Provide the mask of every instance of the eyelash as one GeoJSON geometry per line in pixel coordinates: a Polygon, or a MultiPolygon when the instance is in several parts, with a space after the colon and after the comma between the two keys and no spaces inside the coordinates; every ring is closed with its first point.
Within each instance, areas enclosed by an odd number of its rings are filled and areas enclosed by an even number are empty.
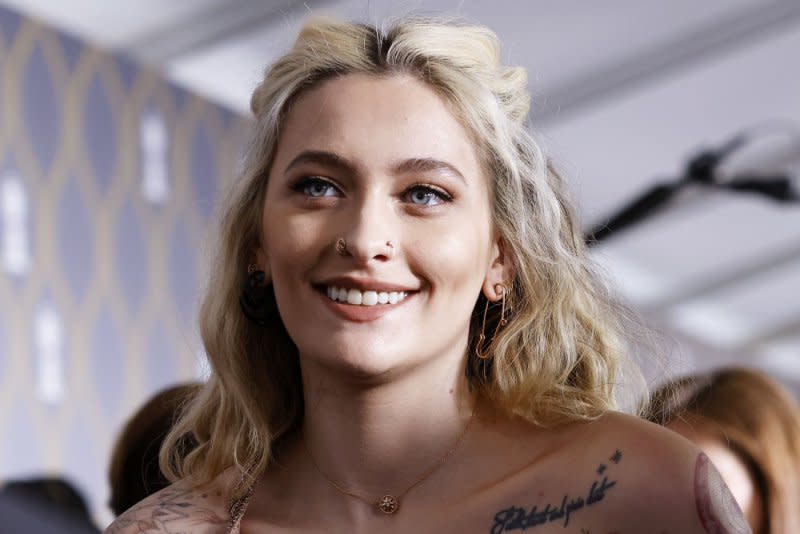
{"type": "MultiPolygon", "coordinates": [[[[325,194],[317,196],[308,194],[308,188],[318,185],[322,185],[330,187],[341,193],[340,189],[332,181],[316,176],[305,176],[300,179],[291,186],[292,191],[305,195],[308,199],[321,198],[339,195],[329,195],[325,194]]],[[[408,199],[415,192],[421,191],[425,193],[434,195],[442,203],[452,202],[454,197],[441,188],[424,183],[416,183],[407,188],[403,193],[403,197],[408,199]]],[[[428,206],[428,204],[417,204],[411,201],[411,204],[422,206],[428,206]]]]}
{"type": "Polygon", "coordinates": [[[339,189],[333,182],[317,176],[304,176],[294,183],[291,187],[292,190],[298,193],[304,194],[308,199],[317,198],[323,198],[329,196],[329,195],[316,196],[308,194],[306,190],[311,187],[317,185],[325,185],[330,187],[339,191],[339,189]]]}
{"type": "MultiPolygon", "coordinates": [[[[418,183],[411,186],[404,191],[404,196],[409,196],[417,191],[422,191],[428,194],[433,194],[443,203],[452,202],[453,198],[449,193],[438,187],[423,183],[418,183]]],[[[427,204],[418,204],[422,206],[427,204]]]]}

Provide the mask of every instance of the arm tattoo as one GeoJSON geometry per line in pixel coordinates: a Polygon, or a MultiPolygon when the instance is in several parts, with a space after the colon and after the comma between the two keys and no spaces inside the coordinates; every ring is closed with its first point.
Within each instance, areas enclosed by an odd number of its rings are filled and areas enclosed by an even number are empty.
{"type": "Polygon", "coordinates": [[[704,453],[700,453],[696,461],[694,482],[697,511],[704,529],[710,534],[750,534],[751,530],[732,494],[719,473],[704,453]]]}
{"type": "MultiPolygon", "coordinates": [[[[180,534],[192,532],[195,526],[206,525],[227,525],[227,518],[223,518],[209,508],[193,502],[194,495],[190,489],[178,489],[170,487],[162,491],[155,502],[136,506],[119,517],[108,527],[104,534],[180,534]]],[[[201,496],[207,498],[206,493],[201,496]]]]}
{"type": "Polygon", "coordinates": [[[579,496],[572,499],[568,494],[564,494],[559,505],[547,504],[540,510],[538,505],[534,505],[529,513],[524,507],[512,506],[497,512],[494,518],[494,522],[489,531],[490,534],[498,534],[515,530],[526,530],[547,523],[563,520],[563,527],[568,527],[571,514],[587,506],[594,505],[604,499],[607,491],[616,486],[617,481],[610,480],[607,471],[622,460],[622,452],[617,450],[608,460],[614,465],[610,466],[601,463],[595,471],[598,477],[603,477],[602,481],[598,479],[594,480],[585,497],[579,496]]]}

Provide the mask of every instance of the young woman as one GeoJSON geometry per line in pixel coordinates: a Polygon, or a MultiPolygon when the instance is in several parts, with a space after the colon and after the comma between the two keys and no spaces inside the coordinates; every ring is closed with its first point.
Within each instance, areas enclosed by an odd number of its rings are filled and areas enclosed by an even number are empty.
{"type": "Polygon", "coordinates": [[[679,433],[699,446],[713,461],[737,500],[755,534],[778,534],[800,531],[800,408],[794,398],[779,383],[760,371],[742,368],[727,368],[705,374],[688,376],[663,385],[653,396],[653,420],[679,433]]]}
{"type": "Polygon", "coordinates": [[[501,65],[497,38],[488,30],[413,19],[387,30],[319,19],[304,26],[293,49],[272,66],[251,99],[257,127],[244,174],[222,221],[221,246],[201,315],[202,332],[214,375],[169,438],[161,460],[176,482],[116,520],[108,532],[416,532],[500,533],[521,530],[586,533],[740,533],[749,531],[734,501],[707,458],[685,440],[658,426],[615,412],[614,389],[625,367],[617,315],[590,271],[579,232],[562,184],[524,125],[529,106],[525,71],[501,65]],[[200,445],[187,454],[180,443],[188,433],[200,445]]]}

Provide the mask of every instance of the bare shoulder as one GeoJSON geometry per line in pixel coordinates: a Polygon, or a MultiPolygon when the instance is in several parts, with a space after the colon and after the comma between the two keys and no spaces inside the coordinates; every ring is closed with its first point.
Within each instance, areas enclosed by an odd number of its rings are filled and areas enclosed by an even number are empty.
{"type": "MultiPolygon", "coordinates": [[[[730,492],[713,466],[702,452],[678,434],[635,417],[610,412],[594,422],[568,424],[538,437],[540,444],[545,435],[553,439],[536,460],[511,477],[498,494],[491,509],[489,533],[498,534],[535,527],[542,533],[567,531],[584,534],[628,533],[679,534],[746,534],[750,531],[730,492]]],[[[529,444],[534,448],[537,438],[534,433],[529,444]]]]}
{"type": "Polygon", "coordinates": [[[221,534],[226,532],[228,523],[227,496],[225,487],[219,479],[206,487],[196,488],[181,480],[154,494],[137,504],[120,516],[105,530],[105,534],[180,534],[187,533],[210,534],[221,534]]]}
{"type": "Polygon", "coordinates": [[[613,473],[615,499],[611,500],[601,516],[611,528],[622,532],[646,532],[685,533],[742,534],[751,532],[731,493],[707,456],[689,441],[669,430],[638,418],[618,413],[609,413],[596,422],[585,426],[590,449],[601,458],[603,452],[613,451],[606,462],[601,462],[596,472],[613,473]]]}

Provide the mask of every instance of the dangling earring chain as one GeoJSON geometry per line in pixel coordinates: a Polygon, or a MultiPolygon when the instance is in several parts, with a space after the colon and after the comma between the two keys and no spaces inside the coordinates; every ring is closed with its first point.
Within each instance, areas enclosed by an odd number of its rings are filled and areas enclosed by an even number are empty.
{"type": "MultiPolygon", "coordinates": [[[[479,359],[487,360],[491,357],[484,346],[486,342],[485,330],[487,314],[490,302],[487,298],[486,304],[484,309],[482,325],[478,340],[476,344],[476,354],[479,359]]],[[[503,327],[507,324],[506,307],[506,296],[508,289],[504,284],[495,284],[495,292],[501,294],[501,315],[494,332],[492,336],[493,341],[501,327],[503,327]]]]}
{"type": "Polygon", "coordinates": [[[341,493],[347,496],[355,498],[375,507],[381,512],[387,515],[391,515],[397,512],[400,506],[400,500],[406,495],[425,481],[445,463],[458,448],[466,434],[474,418],[476,409],[474,406],[472,412],[464,428],[453,446],[430,468],[424,473],[414,482],[404,490],[395,495],[387,494],[383,496],[376,501],[347,490],[325,474],[319,466],[308,446],[307,440],[303,439],[303,444],[312,463],[321,476],[332,486],[341,493]]]}

